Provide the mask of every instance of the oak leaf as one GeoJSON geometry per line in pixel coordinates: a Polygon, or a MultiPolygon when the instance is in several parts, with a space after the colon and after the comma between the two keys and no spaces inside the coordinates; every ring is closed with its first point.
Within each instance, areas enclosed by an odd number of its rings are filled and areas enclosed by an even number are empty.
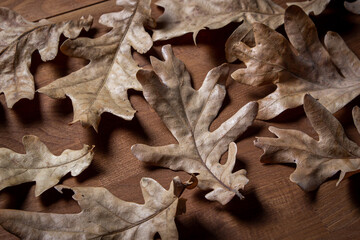
{"type": "Polygon", "coordinates": [[[151,61],[154,71],[140,70],[137,74],[138,79],[143,85],[144,96],[148,103],[152,106],[179,143],[156,147],[139,144],[132,146],[132,152],[138,159],[147,163],[176,170],[182,170],[192,174],[197,174],[199,188],[205,190],[211,190],[205,197],[210,200],[215,200],[225,205],[236,195],[242,199],[243,197],[237,190],[242,189],[249,180],[245,177],[246,171],[242,170],[232,173],[236,159],[236,144],[232,142],[252,124],[257,112],[257,102],[252,102],[247,104],[213,132],[209,132],[209,126],[219,111],[226,93],[225,87],[217,83],[219,79],[226,80],[230,68],[225,64],[211,70],[207,75],[201,88],[197,90],[192,88],[190,75],[181,61],[174,56],[170,45],[162,47],[162,52],[165,62],[163,62],[151,56],[151,61]],[[220,156],[227,150],[229,145],[228,161],[223,165],[219,163],[220,156]]]}
{"type": "Polygon", "coordinates": [[[185,201],[180,201],[178,194],[182,192],[183,186],[178,178],[175,178],[171,184],[169,190],[165,190],[159,183],[150,178],[142,178],[140,184],[145,203],[141,204],[120,200],[110,193],[107,189],[100,187],[68,187],[60,185],[55,188],[62,193],[62,189],[70,189],[74,192],[73,199],[77,201],[82,210],[79,214],[63,214],[31,212],[16,210],[0,209],[0,224],[3,228],[21,238],[26,239],[120,239],[128,240],[133,239],[153,239],[154,235],[158,232],[163,240],[168,239],[177,239],[178,235],[174,219],[178,212],[184,211],[185,201]]]}
{"type": "Polygon", "coordinates": [[[255,86],[272,83],[276,84],[277,88],[273,93],[258,101],[259,107],[258,119],[267,120],[275,117],[285,110],[302,105],[304,94],[309,93],[316,98],[332,113],[340,109],[353,99],[360,94],[360,61],[346,45],[339,35],[333,32],[328,32],[325,37],[326,50],[318,39],[316,27],[308,16],[298,6],[291,6],[285,12],[285,28],[289,41],[280,34],[262,24],[254,24],[256,46],[252,48],[239,41],[233,49],[239,59],[245,62],[247,68],[239,69],[232,74],[233,78],[239,82],[255,86]]]}
{"type": "Polygon", "coordinates": [[[44,19],[37,22],[30,22],[26,20],[20,15],[9,9],[0,7],[0,93],[4,93],[7,104],[10,109],[17,101],[24,98],[33,99],[35,90],[33,77],[29,69],[31,62],[31,56],[34,51],[38,50],[43,61],[48,61],[54,59],[58,51],[59,36],[62,34],[69,38],[73,38],[77,37],[82,29],[88,30],[92,23],[93,18],[90,16],[86,18],[82,17],[78,20],[65,21],[54,23],[44,19]]]}
{"type": "MultiPolygon", "coordinates": [[[[251,42],[253,38],[251,32],[252,27],[250,23],[261,22],[275,29],[283,23],[283,19],[284,9],[270,0],[227,0],[223,1],[213,0],[174,0],[170,1],[164,0],[158,0],[155,4],[165,9],[163,14],[157,20],[158,29],[154,30],[153,41],[162,40],[166,40],[192,32],[193,36],[194,42],[199,31],[206,28],[213,29],[217,29],[223,27],[231,22],[242,22],[238,29],[234,33],[238,39],[240,36],[244,39],[251,42]]],[[[306,11],[318,14],[323,10],[330,0],[315,0],[303,2],[303,6],[306,11]]],[[[231,45],[231,37],[228,41],[227,45],[231,45]]],[[[231,61],[231,52],[228,57],[231,61]]]]}
{"type": "MultiPolygon", "coordinates": [[[[261,157],[261,162],[268,163],[296,163],[296,170],[290,175],[290,180],[299,185],[304,191],[311,191],[317,188],[328,178],[340,171],[340,176],[337,185],[339,184],[347,172],[355,171],[360,169],[360,147],[346,136],[344,130],[338,120],[322,105],[309,95],[305,95],[304,100],[304,110],[311,124],[319,137],[318,141],[309,136],[301,131],[288,129],[279,129],[271,126],[269,130],[279,138],[258,137],[255,142],[255,146],[263,149],[264,153],[261,157]]],[[[357,128],[360,134],[360,108],[354,107],[352,112],[354,121],[357,128]]]]}
{"type": "MultiPolygon", "coordinates": [[[[261,23],[273,29],[275,29],[284,23],[284,16],[285,10],[281,8],[281,10],[279,9],[273,13],[265,13],[267,12],[261,14],[257,13],[252,13],[250,19],[242,23],[231,35],[226,41],[225,48],[226,58],[228,62],[234,62],[237,58],[233,50],[234,45],[236,45],[240,40],[248,45],[254,45],[254,33],[252,23],[261,23]],[[254,16],[258,16],[254,19],[252,17],[254,16]]],[[[308,14],[312,13],[316,15],[320,14],[326,7],[330,0],[310,0],[308,1],[287,3],[288,6],[295,5],[300,7],[308,14]]]]}
{"type": "Polygon", "coordinates": [[[92,148],[86,145],[80,150],[66,150],[59,156],[53,155],[44,144],[40,141],[38,137],[30,135],[25,135],[22,140],[26,151],[26,154],[20,154],[6,148],[0,148],[0,190],[6,187],[34,181],[36,182],[35,195],[38,196],[48,189],[56,185],[63,176],[70,172],[72,176],[76,176],[89,166],[93,158],[93,153],[92,148]]]}
{"type": "Polygon", "coordinates": [[[349,11],[356,14],[360,14],[360,0],[357,0],[353,2],[349,2],[345,1],[344,4],[345,8],[349,11]]]}
{"type": "Polygon", "coordinates": [[[93,126],[96,131],[100,120],[100,115],[104,112],[109,112],[126,120],[131,120],[135,112],[128,99],[127,92],[128,89],[142,90],[141,86],[135,77],[139,67],[132,57],[131,52],[131,46],[140,53],[146,53],[153,45],[150,35],[144,30],[144,25],[153,24],[151,17],[150,0],[118,0],[117,4],[124,7],[123,11],[104,14],[100,17],[99,22],[107,26],[112,27],[112,30],[103,36],[94,39],[86,38],[81,38],[65,41],[61,47],[61,51],[68,56],[83,58],[90,60],[89,64],[81,69],[55,81],[48,85],[38,90],[38,91],[47,95],[53,98],[65,98],[67,95],[72,101],[74,112],[74,122],[80,121],[85,126],[93,126]]]}

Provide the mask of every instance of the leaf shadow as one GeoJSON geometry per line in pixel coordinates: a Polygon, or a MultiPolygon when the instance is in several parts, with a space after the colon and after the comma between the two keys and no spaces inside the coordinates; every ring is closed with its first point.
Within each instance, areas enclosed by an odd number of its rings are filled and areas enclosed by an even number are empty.
{"type": "Polygon", "coordinates": [[[297,107],[296,108],[288,109],[284,111],[274,118],[270,120],[265,121],[265,122],[282,123],[289,123],[298,121],[301,118],[305,117],[305,113],[303,107],[303,105],[297,107]]]}
{"type": "Polygon", "coordinates": [[[349,177],[349,187],[350,191],[351,199],[353,203],[357,208],[357,209],[360,213],[360,172],[349,177]]]}
{"type": "Polygon", "coordinates": [[[64,117],[66,117],[73,113],[73,109],[72,102],[70,98],[67,97],[63,99],[59,99],[54,103],[53,108],[64,117]]]}
{"type": "MultiPolygon", "coordinates": [[[[88,131],[88,140],[86,141],[93,143],[96,147],[97,152],[105,153],[105,154],[109,153],[109,149],[110,145],[109,142],[113,132],[117,129],[131,129],[132,133],[143,139],[145,141],[149,139],[144,129],[138,119],[135,116],[131,121],[127,121],[121,118],[116,116],[109,113],[103,113],[101,116],[101,120],[99,125],[98,134],[92,129],[88,131]]],[[[135,91],[128,91],[132,94],[142,94],[135,91]]]]}
{"type": "Polygon", "coordinates": [[[179,239],[185,239],[200,240],[204,239],[213,240],[218,240],[222,239],[218,237],[214,229],[210,229],[200,222],[196,216],[193,217],[189,219],[186,219],[186,221],[181,221],[177,219],[175,219],[176,224],[179,234],[179,239]]]}
{"type": "Polygon", "coordinates": [[[226,211],[230,214],[235,217],[240,221],[244,222],[248,222],[255,225],[261,225],[265,220],[266,214],[267,216],[266,210],[261,202],[258,197],[254,188],[253,188],[246,191],[244,195],[245,199],[241,200],[237,197],[234,197],[227,205],[223,206],[219,206],[217,209],[220,211],[226,211]]]}
{"type": "Polygon", "coordinates": [[[2,127],[6,127],[7,123],[7,120],[5,110],[3,104],[0,103],[0,125],[2,125],[2,127]]]}
{"type": "Polygon", "coordinates": [[[74,201],[72,197],[73,195],[73,191],[64,189],[62,194],[53,187],[47,190],[39,196],[41,203],[43,206],[48,207],[52,205],[61,200],[61,201],[72,202],[74,201]]]}
{"type": "Polygon", "coordinates": [[[316,16],[310,15],[311,19],[315,24],[317,28],[320,39],[323,40],[323,38],[328,31],[333,31],[338,33],[341,35],[346,35],[354,33],[354,28],[358,28],[358,24],[351,19],[355,19],[352,13],[351,13],[344,8],[344,0],[340,0],[330,1],[330,2],[325,10],[322,14],[316,16]]]}
{"type": "MultiPolygon", "coordinates": [[[[91,163],[82,173],[75,177],[76,181],[79,183],[83,183],[91,179],[93,179],[97,176],[100,175],[103,170],[101,167],[102,166],[96,165],[95,167],[94,163],[91,163]]],[[[94,157],[93,162],[96,161],[96,155],[95,158],[94,157]]]]}
{"type": "Polygon", "coordinates": [[[2,190],[0,194],[1,199],[8,199],[3,202],[5,202],[4,206],[2,203],[2,208],[9,209],[22,209],[27,198],[27,197],[31,191],[30,191],[34,184],[34,182],[29,182],[18,185],[9,187],[8,187],[2,190]]]}
{"type": "Polygon", "coordinates": [[[38,94],[35,94],[35,95],[33,100],[23,99],[22,99],[13,106],[13,110],[16,116],[20,121],[23,125],[28,125],[38,123],[43,123],[42,111],[41,108],[40,99],[38,94]]]}

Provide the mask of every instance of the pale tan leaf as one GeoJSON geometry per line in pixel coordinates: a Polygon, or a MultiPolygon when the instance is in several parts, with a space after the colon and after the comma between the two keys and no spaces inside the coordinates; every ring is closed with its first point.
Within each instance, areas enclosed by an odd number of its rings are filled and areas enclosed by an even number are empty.
{"type": "Polygon", "coordinates": [[[4,209],[0,209],[0,225],[8,231],[23,239],[55,239],[59,240],[102,239],[121,239],[125,240],[136,239],[153,239],[154,235],[158,232],[163,240],[178,239],[178,234],[174,220],[179,206],[184,205],[185,201],[181,202],[176,193],[182,191],[183,187],[179,182],[180,181],[177,176],[171,184],[169,190],[165,190],[159,183],[150,178],[142,178],[140,184],[145,203],[141,204],[120,200],[110,193],[107,189],[99,187],[68,187],[60,185],[56,187],[61,193],[63,189],[71,189],[74,193],[73,197],[81,207],[82,211],[76,214],[61,214],[32,212],[4,209]]]}
{"type": "Polygon", "coordinates": [[[73,38],[77,37],[82,29],[88,30],[92,23],[93,18],[90,16],[86,18],[83,17],[78,20],[65,21],[56,23],[53,23],[46,20],[41,20],[38,22],[30,22],[26,20],[21,16],[9,9],[0,7],[0,93],[4,93],[8,107],[11,108],[18,101],[24,98],[33,99],[35,90],[33,78],[29,68],[31,63],[31,56],[34,51],[38,50],[43,61],[53,60],[57,54],[58,48],[59,38],[62,33],[69,38],[73,38]]]}
{"type": "MultiPolygon", "coordinates": [[[[254,14],[257,17],[253,19],[251,18],[244,21],[231,35],[227,40],[225,45],[225,49],[226,57],[227,61],[231,62],[236,61],[237,57],[233,49],[237,42],[241,41],[249,45],[254,45],[254,36],[252,24],[256,22],[264,24],[273,29],[275,29],[284,23],[284,12],[285,12],[282,8],[280,12],[279,9],[276,14],[266,14],[258,16],[254,14]]],[[[299,6],[308,14],[312,13],[316,15],[320,14],[325,8],[330,1],[331,0],[308,0],[310,1],[299,2],[295,2],[287,3],[287,5],[295,5],[299,6]]]]}
{"type": "Polygon", "coordinates": [[[59,156],[53,155],[44,144],[40,141],[38,137],[30,135],[23,136],[23,142],[26,152],[25,154],[20,154],[6,148],[0,148],[0,190],[6,187],[11,186],[18,185],[22,183],[36,181],[35,195],[38,196],[48,189],[56,185],[63,176],[70,172],[73,177],[78,175],[89,166],[93,158],[93,147],[86,145],[80,150],[66,150],[59,156]]]}
{"type": "Polygon", "coordinates": [[[61,50],[68,56],[84,58],[91,61],[88,65],[69,75],[59,79],[48,85],[38,90],[53,98],[65,98],[67,95],[72,101],[74,112],[74,122],[79,121],[85,126],[93,126],[96,131],[100,120],[100,115],[104,112],[109,112],[126,120],[131,120],[135,112],[128,99],[127,92],[128,89],[142,90],[141,86],[136,78],[136,73],[139,69],[131,54],[131,46],[140,53],[145,53],[152,47],[152,41],[150,35],[145,31],[144,26],[153,23],[151,17],[150,0],[118,0],[117,4],[124,7],[123,11],[118,12],[103,14],[100,18],[99,22],[113,28],[110,32],[98,38],[93,39],[87,38],[79,38],[75,40],[68,40],[61,46],[61,50]]]}
{"type": "Polygon", "coordinates": [[[277,24],[277,16],[282,16],[284,9],[269,0],[227,0],[223,1],[213,0],[174,0],[170,1],[164,0],[156,1],[156,5],[163,7],[165,9],[164,14],[157,19],[157,24],[159,28],[154,30],[153,41],[169,39],[186,34],[186,33],[193,32],[194,42],[197,34],[200,30],[207,28],[212,29],[218,29],[232,22],[240,22],[244,21],[244,24],[248,24],[256,21],[267,21],[275,27],[279,26],[281,23],[277,24]]]}
{"type": "Polygon", "coordinates": [[[196,90],[192,88],[190,75],[181,61],[174,56],[170,45],[162,47],[162,53],[164,57],[164,62],[152,57],[151,61],[154,71],[139,70],[137,77],[143,85],[144,97],[155,110],[179,143],[156,147],[139,144],[132,146],[132,152],[139,159],[147,163],[176,170],[182,170],[197,176],[199,189],[212,190],[205,197],[210,200],[216,200],[223,204],[227,203],[236,195],[242,198],[238,190],[243,188],[249,180],[245,177],[246,171],[242,170],[232,173],[236,158],[236,144],[232,142],[252,124],[257,112],[257,102],[250,102],[236,113],[213,132],[209,132],[209,126],[219,111],[226,93],[225,87],[217,83],[219,79],[227,79],[229,67],[225,64],[211,70],[207,75],[200,89],[196,90]],[[219,163],[220,157],[229,148],[228,161],[223,165],[219,163]]]}
{"type": "MultiPolygon", "coordinates": [[[[299,185],[304,191],[311,191],[317,188],[328,178],[340,171],[340,176],[337,185],[339,184],[347,172],[355,171],[360,169],[360,147],[355,143],[347,138],[341,125],[335,117],[322,105],[309,95],[305,95],[304,100],[304,108],[307,116],[314,129],[318,134],[320,140],[317,141],[301,131],[286,129],[279,129],[272,126],[268,129],[279,138],[258,137],[254,145],[264,150],[264,154],[261,157],[261,161],[265,163],[296,163],[296,170],[290,175],[290,180],[299,185]]],[[[358,107],[353,108],[353,116],[356,127],[360,127],[360,112],[358,107]]]]}
{"type": "MultiPolygon", "coordinates": [[[[156,1],[156,5],[163,7],[165,9],[163,14],[157,19],[157,23],[158,28],[154,30],[153,41],[170,39],[191,32],[193,33],[194,42],[199,31],[206,28],[213,29],[217,29],[223,27],[231,22],[241,22],[241,24],[230,37],[227,41],[225,49],[228,61],[232,61],[236,60],[231,51],[232,45],[240,39],[248,43],[253,42],[252,23],[259,22],[265,24],[274,29],[283,24],[284,9],[270,0],[224,0],[220,1],[216,0],[174,0],[170,1],[164,0],[156,1]]],[[[317,14],[321,13],[330,0],[312,0],[303,2],[303,7],[307,13],[313,12],[317,14]]]]}
{"type": "Polygon", "coordinates": [[[345,1],[344,4],[345,8],[349,11],[356,14],[360,14],[360,0],[357,0],[353,2],[349,2],[345,1]]]}
{"type": "Polygon", "coordinates": [[[271,83],[276,84],[277,90],[259,101],[259,112],[257,118],[267,120],[275,117],[288,108],[294,108],[303,104],[304,94],[309,93],[320,101],[329,111],[334,112],[340,109],[353,99],[360,94],[360,61],[348,48],[339,35],[333,32],[327,32],[325,39],[326,50],[318,39],[316,27],[308,16],[298,6],[291,6],[285,12],[285,29],[291,43],[281,35],[263,24],[254,24],[256,47],[250,47],[240,41],[234,46],[233,51],[240,60],[244,61],[247,67],[236,71],[231,75],[237,81],[254,86],[271,83]]]}

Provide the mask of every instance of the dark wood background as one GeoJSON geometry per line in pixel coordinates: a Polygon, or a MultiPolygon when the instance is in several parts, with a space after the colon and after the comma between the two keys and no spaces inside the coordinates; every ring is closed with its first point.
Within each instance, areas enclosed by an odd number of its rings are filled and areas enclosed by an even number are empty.
{"type": "MultiPolygon", "coordinates": [[[[360,239],[360,174],[348,175],[337,188],[336,177],[325,182],[317,191],[309,193],[304,192],[295,184],[288,180],[295,166],[275,165],[263,165],[258,161],[262,151],[253,146],[254,136],[273,136],[266,128],[271,125],[283,128],[292,128],[301,130],[316,138],[316,134],[305,117],[302,106],[285,112],[275,119],[268,122],[256,121],[237,142],[238,148],[236,170],[243,168],[247,170],[250,181],[243,192],[246,198],[243,202],[235,198],[226,206],[207,201],[204,197],[206,193],[197,189],[193,191],[186,191],[183,196],[187,200],[187,213],[176,218],[180,239],[360,239]]],[[[184,181],[188,178],[187,174],[169,170],[149,167],[141,163],[131,154],[130,147],[136,143],[145,143],[151,145],[162,145],[175,142],[173,137],[139,92],[129,91],[131,103],[138,112],[132,121],[126,121],[107,113],[103,114],[98,133],[91,129],[85,129],[78,123],[69,126],[73,116],[71,100],[54,100],[44,95],[36,93],[34,101],[22,100],[16,104],[13,109],[7,109],[3,95],[0,96],[0,147],[5,147],[23,153],[22,136],[28,134],[37,135],[49,148],[55,154],[59,154],[65,149],[79,149],[84,144],[94,144],[96,153],[92,165],[76,178],[64,177],[62,183],[71,186],[100,186],[105,187],[118,197],[127,201],[143,202],[139,182],[142,177],[152,177],[168,188],[172,178],[178,174],[184,181]]],[[[197,47],[193,43],[191,34],[163,42],[156,42],[152,50],[142,58],[138,53],[134,54],[141,66],[147,66],[149,55],[160,56],[160,47],[165,44],[172,44],[176,56],[184,62],[192,76],[195,88],[200,86],[207,72],[225,61],[224,50],[224,43],[238,24],[233,23],[221,29],[201,31],[197,38],[197,47]]],[[[95,17],[94,29],[81,35],[96,37],[110,30],[96,22],[101,14],[119,10],[114,1],[84,0],[1,0],[0,6],[9,7],[33,21],[45,18],[54,21],[71,19],[90,14],[95,17]]],[[[29,183],[7,188],[0,192],[0,208],[21,209],[31,211],[62,213],[77,213],[81,208],[71,198],[71,192],[61,195],[52,188],[36,199],[34,195],[34,183],[29,183]]],[[[323,14],[312,18],[318,28],[321,41],[328,30],[337,31],[356,55],[360,57],[360,16],[349,13],[343,7],[343,2],[333,0],[323,14]]],[[[55,60],[43,63],[37,52],[33,54],[31,70],[35,77],[36,87],[39,88],[86,65],[86,60],[70,58],[60,53],[55,60]]],[[[228,93],[222,111],[212,125],[213,130],[249,101],[259,99],[274,90],[274,86],[268,86],[255,88],[237,83],[229,77],[227,84],[228,93]]],[[[360,102],[359,96],[335,115],[341,122],[350,138],[360,144],[360,136],[356,131],[351,118],[351,109],[360,102]]],[[[0,239],[16,239],[12,235],[0,228],[0,239]]],[[[161,14],[161,10],[153,4],[153,14],[155,18],[161,14]]],[[[237,63],[230,66],[233,71],[241,65],[237,63]]],[[[285,7],[285,0],[276,2],[285,7]]],[[[283,27],[277,29],[283,33],[283,27]]]]}

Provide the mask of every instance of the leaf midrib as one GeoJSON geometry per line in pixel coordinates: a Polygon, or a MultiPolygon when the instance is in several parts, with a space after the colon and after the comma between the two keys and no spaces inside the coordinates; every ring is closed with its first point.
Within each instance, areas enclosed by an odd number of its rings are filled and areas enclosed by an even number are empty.
{"type": "Polygon", "coordinates": [[[100,86],[99,87],[95,93],[94,92],[95,97],[91,100],[89,104],[89,108],[82,112],[86,112],[90,111],[91,108],[97,99],[101,90],[103,89],[109,77],[111,71],[116,61],[116,58],[118,54],[120,51],[120,47],[121,47],[123,42],[127,35],[129,29],[132,23],[134,16],[136,15],[140,0],[137,0],[135,5],[134,10],[132,14],[129,18],[128,20],[128,24],[125,29],[124,34],[122,35],[120,40],[115,54],[108,71],[107,71],[106,75],[103,79],[100,86]]]}

